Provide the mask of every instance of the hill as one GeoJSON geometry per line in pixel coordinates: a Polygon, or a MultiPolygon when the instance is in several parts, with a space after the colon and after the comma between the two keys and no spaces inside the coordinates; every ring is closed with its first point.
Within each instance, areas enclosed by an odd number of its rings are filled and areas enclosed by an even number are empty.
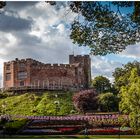
{"type": "Polygon", "coordinates": [[[45,92],[41,94],[39,93],[28,93],[17,95],[13,95],[9,97],[1,98],[0,101],[0,113],[3,114],[8,114],[13,115],[11,114],[31,115],[66,115],[71,113],[74,108],[72,101],[73,92],[56,92],[52,91],[54,92],[45,92]],[[4,103],[5,107],[3,105],[4,103]],[[58,103],[59,101],[59,105],[58,103]]]}

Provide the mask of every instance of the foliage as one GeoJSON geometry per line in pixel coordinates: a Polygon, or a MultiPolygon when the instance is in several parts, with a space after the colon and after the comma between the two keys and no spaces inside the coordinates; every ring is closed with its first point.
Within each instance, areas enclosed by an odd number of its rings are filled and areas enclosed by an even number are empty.
{"type": "Polygon", "coordinates": [[[14,121],[6,123],[5,126],[5,127],[7,130],[11,129],[18,130],[23,126],[26,124],[27,120],[14,120],[14,121]]]}
{"type": "Polygon", "coordinates": [[[85,90],[87,91],[82,92],[84,91],[75,94],[73,97],[73,100],[75,108],[80,112],[84,113],[89,111],[93,111],[97,110],[98,106],[97,94],[96,93],[94,90],[85,90]]]}
{"type": "Polygon", "coordinates": [[[91,54],[98,55],[105,55],[109,53],[117,53],[121,52],[129,45],[135,44],[140,41],[139,33],[140,29],[140,14],[139,16],[140,7],[139,9],[140,2],[109,2],[96,2],[98,1],[88,2],[83,1],[81,2],[75,2],[75,1],[70,3],[70,7],[72,11],[78,14],[78,18],[74,20],[72,24],[71,31],[72,31],[70,36],[74,43],[76,43],[80,46],[89,46],[90,50],[91,50],[91,54]],[[134,7],[134,11],[127,14],[125,14],[121,13],[121,8],[124,8],[129,10],[130,7],[134,7]],[[117,10],[114,10],[114,5],[116,6],[117,10]]]}
{"type": "Polygon", "coordinates": [[[100,129],[102,128],[98,129],[90,129],[89,131],[89,135],[119,135],[117,134],[124,135],[131,135],[134,133],[130,130],[125,130],[125,131],[112,128],[104,129],[100,129]]]}
{"type": "Polygon", "coordinates": [[[131,130],[130,126],[129,121],[129,116],[125,117],[124,117],[120,115],[119,114],[118,120],[121,127],[123,130],[125,127],[129,127],[131,130]]]}
{"type": "Polygon", "coordinates": [[[11,92],[0,92],[0,98],[5,98],[9,96],[12,96],[14,94],[11,92]]]}
{"type": "Polygon", "coordinates": [[[125,65],[124,64],[122,68],[116,68],[114,72],[113,73],[114,78],[115,80],[114,85],[117,90],[120,91],[121,87],[124,86],[128,85],[129,84],[129,80],[128,80],[130,76],[131,72],[131,71],[133,68],[137,68],[139,74],[140,72],[140,63],[137,61],[133,61],[135,62],[130,62],[125,65]]]}
{"type": "Polygon", "coordinates": [[[27,122],[28,121],[24,119],[22,120],[15,120],[11,122],[7,122],[5,125],[6,133],[13,133],[11,134],[15,133],[24,126],[27,122]]]}
{"type": "Polygon", "coordinates": [[[0,100],[0,108],[1,114],[4,113],[11,115],[21,115],[55,115],[56,113],[56,107],[54,103],[54,101],[58,100],[60,103],[60,108],[57,112],[57,115],[65,115],[70,114],[71,110],[74,110],[74,107],[72,103],[72,99],[73,93],[69,92],[59,92],[55,91],[57,92],[49,92],[43,93],[41,96],[40,94],[28,93],[20,95],[15,95],[1,99],[0,100]],[[2,105],[5,101],[6,105],[5,108],[2,108],[2,105]],[[58,94],[58,96],[56,99],[55,95],[58,94]]]}
{"type": "Polygon", "coordinates": [[[118,111],[118,107],[119,101],[118,97],[112,93],[103,93],[105,94],[100,94],[99,96],[99,100],[100,110],[104,112],[118,111]]]}
{"type": "Polygon", "coordinates": [[[110,92],[111,90],[111,84],[109,80],[110,79],[105,78],[107,77],[102,76],[98,76],[93,79],[92,84],[93,88],[95,88],[97,92],[97,93],[101,93],[110,92]]]}
{"type": "Polygon", "coordinates": [[[125,113],[128,113],[130,118],[130,125],[134,130],[136,134],[140,134],[140,114],[139,116],[140,112],[140,77],[139,72],[137,68],[133,68],[131,71],[130,76],[128,78],[128,83],[127,85],[122,87],[121,90],[121,95],[120,93],[121,99],[120,106],[120,110],[125,113]]]}
{"type": "Polygon", "coordinates": [[[5,5],[6,7],[6,2],[2,1],[0,1],[0,9],[4,7],[5,5]]]}

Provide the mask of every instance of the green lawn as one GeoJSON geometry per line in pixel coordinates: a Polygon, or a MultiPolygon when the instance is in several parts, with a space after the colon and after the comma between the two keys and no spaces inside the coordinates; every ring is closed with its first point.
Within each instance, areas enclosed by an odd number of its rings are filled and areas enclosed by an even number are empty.
{"type": "Polygon", "coordinates": [[[59,110],[57,111],[57,115],[66,115],[70,114],[71,110],[74,108],[72,104],[72,99],[73,93],[69,92],[64,92],[56,91],[54,92],[46,92],[41,94],[33,93],[20,94],[0,99],[0,109],[1,113],[11,114],[32,115],[56,115],[56,106],[54,103],[55,101],[59,101],[60,102],[59,106],[59,110]],[[5,103],[6,101],[6,107],[4,108],[2,108],[2,104],[5,103]],[[56,97],[55,95],[57,94],[58,96],[56,97]]]}
{"type": "MultiPolygon", "coordinates": [[[[23,138],[38,139],[120,139],[118,138],[125,139],[140,139],[140,135],[121,135],[119,138],[119,135],[90,135],[86,136],[82,135],[67,135],[69,136],[63,135],[19,135],[7,136],[8,135],[4,136],[4,138],[10,138],[17,139],[15,138],[23,139],[21,138],[25,139],[23,138]]],[[[3,136],[0,136],[1,139],[2,137],[3,136]]]]}

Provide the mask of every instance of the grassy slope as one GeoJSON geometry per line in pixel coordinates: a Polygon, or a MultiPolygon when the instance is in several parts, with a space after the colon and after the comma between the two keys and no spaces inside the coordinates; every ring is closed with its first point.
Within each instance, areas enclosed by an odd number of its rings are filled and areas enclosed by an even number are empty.
{"type": "Polygon", "coordinates": [[[69,92],[46,92],[42,94],[28,93],[20,95],[17,95],[9,97],[2,99],[0,99],[0,109],[1,113],[6,112],[6,114],[14,114],[31,115],[55,115],[56,111],[56,106],[54,103],[56,100],[60,102],[60,110],[58,111],[58,115],[65,115],[70,114],[70,112],[73,108],[72,101],[72,97],[73,93],[69,92]],[[3,102],[6,102],[6,107],[4,110],[2,107],[3,102]],[[56,94],[58,94],[58,97],[55,97],[56,94]]]}

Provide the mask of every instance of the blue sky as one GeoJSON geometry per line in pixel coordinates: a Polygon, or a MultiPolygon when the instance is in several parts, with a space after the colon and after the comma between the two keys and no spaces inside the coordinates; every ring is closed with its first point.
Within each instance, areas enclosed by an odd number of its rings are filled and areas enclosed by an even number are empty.
{"type": "MultiPolygon", "coordinates": [[[[86,47],[79,47],[73,44],[71,39],[69,37],[70,31],[68,27],[73,20],[77,15],[69,11],[68,6],[63,6],[62,3],[59,3],[60,9],[53,7],[48,4],[44,2],[38,2],[40,3],[32,2],[7,2],[7,6],[4,9],[0,15],[1,20],[0,25],[0,79],[2,82],[2,74],[3,62],[12,60],[16,58],[32,58],[40,61],[46,63],[68,63],[68,59],[69,55],[73,53],[73,47],[75,55],[80,54],[88,54],[90,50],[86,47]]],[[[107,77],[112,81],[113,81],[112,73],[116,67],[120,67],[130,61],[140,60],[140,44],[135,44],[137,45],[128,46],[126,50],[119,54],[112,54],[105,56],[91,56],[92,64],[92,74],[93,78],[99,75],[103,75],[107,77]]]]}

